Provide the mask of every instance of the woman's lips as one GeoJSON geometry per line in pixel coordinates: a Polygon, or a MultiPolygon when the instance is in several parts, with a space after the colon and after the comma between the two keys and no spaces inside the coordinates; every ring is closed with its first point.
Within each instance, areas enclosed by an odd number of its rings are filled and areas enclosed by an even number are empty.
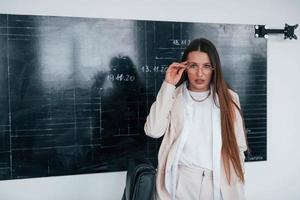
{"type": "Polygon", "coordinates": [[[202,84],[206,81],[199,79],[198,79],[194,81],[198,84],[202,84]]]}

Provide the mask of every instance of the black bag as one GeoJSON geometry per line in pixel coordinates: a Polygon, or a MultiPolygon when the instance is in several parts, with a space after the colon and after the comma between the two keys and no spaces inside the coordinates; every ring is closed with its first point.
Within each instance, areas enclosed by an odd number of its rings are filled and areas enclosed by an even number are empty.
{"type": "Polygon", "coordinates": [[[129,165],[126,178],[126,184],[122,200],[154,200],[156,174],[156,170],[151,162],[144,160],[134,160],[129,163],[129,165]]]}

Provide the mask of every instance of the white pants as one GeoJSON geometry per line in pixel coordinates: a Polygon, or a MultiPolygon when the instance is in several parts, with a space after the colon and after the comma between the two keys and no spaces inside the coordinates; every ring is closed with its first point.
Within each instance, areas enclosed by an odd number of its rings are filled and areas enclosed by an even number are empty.
{"type": "Polygon", "coordinates": [[[176,191],[176,200],[213,200],[213,174],[211,170],[209,170],[202,168],[192,168],[181,165],[179,165],[178,169],[178,173],[176,191]]]}

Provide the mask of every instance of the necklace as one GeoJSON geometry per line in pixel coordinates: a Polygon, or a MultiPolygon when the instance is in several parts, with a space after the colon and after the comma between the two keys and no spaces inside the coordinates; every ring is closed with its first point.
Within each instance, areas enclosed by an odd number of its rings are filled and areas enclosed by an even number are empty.
{"type": "Polygon", "coordinates": [[[192,99],[193,100],[196,102],[203,102],[204,101],[210,96],[211,92],[210,89],[208,95],[204,98],[203,99],[199,99],[199,100],[194,98],[191,94],[189,90],[188,91],[188,92],[190,96],[192,99]]]}

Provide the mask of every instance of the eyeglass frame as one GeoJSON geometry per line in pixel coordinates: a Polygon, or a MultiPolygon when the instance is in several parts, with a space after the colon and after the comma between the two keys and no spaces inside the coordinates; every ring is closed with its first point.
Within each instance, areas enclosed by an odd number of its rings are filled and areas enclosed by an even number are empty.
{"type": "MultiPolygon", "coordinates": [[[[210,64],[209,64],[210,66],[208,67],[206,67],[208,64],[208,63],[203,64],[205,65],[200,66],[196,63],[194,62],[192,62],[190,63],[196,65],[198,69],[201,69],[204,74],[208,74],[214,70],[215,70],[215,67],[211,66],[212,65],[210,64]],[[206,70],[211,70],[209,71],[204,71],[206,70]]],[[[187,69],[196,70],[196,68],[192,68],[191,69],[190,64],[188,61],[187,65],[186,63],[187,69]]]]}

